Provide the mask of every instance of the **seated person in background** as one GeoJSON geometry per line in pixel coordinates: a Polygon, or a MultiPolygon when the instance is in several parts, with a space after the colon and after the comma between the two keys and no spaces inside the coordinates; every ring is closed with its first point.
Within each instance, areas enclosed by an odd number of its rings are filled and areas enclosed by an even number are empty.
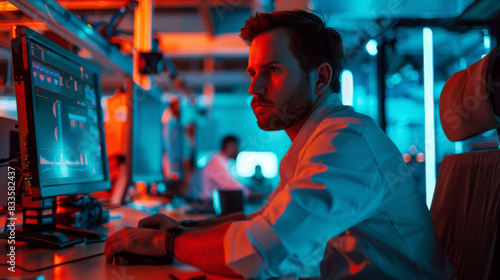
{"type": "Polygon", "coordinates": [[[370,117],[355,112],[351,106],[343,106],[338,96],[340,89],[339,76],[342,70],[343,48],[341,36],[318,16],[308,11],[295,10],[269,13],[257,13],[249,18],[241,30],[241,38],[250,45],[248,72],[252,79],[249,90],[253,97],[251,104],[259,126],[263,130],[285,130],[293,143],[279,165],[280,182],[261,209],[248,215],[238,214],[194,223],[179,223],[165,215],[154,215],[141,221],[138,228],[124,228],[107,239],[105,252],[107,261],[111,262],[115,254],[124,251],[158,256],[167,253],[183,262],[211,273],[248,278],[267,278],[293,274],[303,277],[321,277],[325,279],[452,279],[452,271],[440,246],[432,220],[424,199],[396,147],[370,117]]]}
{"type": "Polygon", "coordinates": [[[271,185],[267,178],[263,176],[261,164],[260,166],[258,163],[255,167],[254,175],[250,178],[252,183],[251,184],[252,190],[256,192],[265,194],[269,194],[271,191],[272,186],[271,185]]]}
{"type": "Polygon", "coordinates": [[[271,183],[263,174],[261,165],[257,164],[255,167],[254,176],[250,177],[246,185],[251,191],[249,197],[249,201],[255,202],[259,202],[264,198],[271,193],[272,189],[271,183]]]}
{"type": "Polygon", "coordinates": [[[212,192],[214,189],[225,190],[240,190],[244,191],[245,195],[248,195],[248,189],[247,189],[231,175],[230,168],[230,161],[236,159],[238,152],[238,139],[234,136],[229,135],[223,138],[220,151],[212,157],[212,158],[202,170],[201,177],[201,187],[200,198],[206,200],[212,200],[212,192]]]}
{"type": "Polygon", "coordinates": [[[171,95],[168,100],[169,106],[164,111],[161,118],[163,143],[164,149],[162,157],[162,168],[164,179],[168,188],[171,193],[167,195],[172,197],[172,195],[180,192],[180,186],[182,186],[182,181],[184,177],[182,164],[183,160],[183,130],[180,119],[180,106],[179,98],[175,95],[171,95]]]}

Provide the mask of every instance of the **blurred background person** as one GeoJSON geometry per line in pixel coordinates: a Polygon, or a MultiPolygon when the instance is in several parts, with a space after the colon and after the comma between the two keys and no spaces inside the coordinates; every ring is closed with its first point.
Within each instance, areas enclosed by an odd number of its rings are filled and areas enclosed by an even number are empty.
{"type": "Polygon", "coordinates": [[[180,109],[179,98],[175,95],[171,95],[169,98],[169,106],[165,109],[161,120],[163,128],[162,134],[164,141],[164,152],[162,158],[162,165],[163,173],[168,190],[173,193],[167,194],[172,196],[176,193],[180,192],[181,179],[184,177],[182,165],[183,151],[183,131],[180,119],[180,109]]]}
{"type": "Polygon", "coordinates": [[[264,198],[266,198],[272,191],[272,185],[270,181],[263,175],[262,170],[262,166],[258,164],[255,167],[254,175],[249,178],[247,185],[251,192],[249,195],[249,202],[257,204],[262,202],[264,198]]]}
{"type": "Polygon", "coordinates": [[[212,158],[202,170],[200,194],[200,198],[204,200],[211,200],[213,190],[242,190],[247,197],[251,192],[237,180],[237,175],[235,171],[235,160],[238,154],[238,140],[235,136],[229,135],[223,138],[220,151],[212,157],[212,158]]]}

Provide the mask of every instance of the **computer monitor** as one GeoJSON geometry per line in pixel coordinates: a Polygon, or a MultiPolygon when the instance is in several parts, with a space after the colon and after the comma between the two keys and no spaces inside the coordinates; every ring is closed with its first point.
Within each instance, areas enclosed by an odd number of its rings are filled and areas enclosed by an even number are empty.
{"type": "Polygon", "coordinates": [[[38,232],[56,230],[55,210],[56,212],[55,197],[66,195],[81,194],[110,189],[109,174],[106,154],[101,103],[100,72],[96,65],[61,47],[27,27],[15,26],[12,30],[12,39],[11,43],[18,116],[22,168],[23,172],[23,232],[38,232]]]}
{"type": "Polygon", "coordinates": [[[263,177],[270,179],[274,178],[278,172],[278,160],[276,155],[272,152],[250,151],[245,151],[239,153],[236,160],[236,167],[238,175],[242,177],[250,177],[254,176],[255,172],[257,166],[260,166],[263,177]]]}
{"type": "Polygon", "coordinates": [[[162,158],[163,148],[162,125],[161,120],[163,111],[166,106],[161,102],[161,92],[152,90],[147,91],[134,83],[133,101],[129,115],[129,146],[130,164],[131,170],[129,173],[131,177],[130,182],[135,183],[141,181],[148,185],[164,181],[162,170],[162,158]]]}

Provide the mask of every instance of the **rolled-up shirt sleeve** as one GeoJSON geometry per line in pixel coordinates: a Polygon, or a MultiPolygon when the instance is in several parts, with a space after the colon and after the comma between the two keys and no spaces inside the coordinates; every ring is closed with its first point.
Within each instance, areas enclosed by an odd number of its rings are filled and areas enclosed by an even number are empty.
{"type": "MultiPolygon", "coordinates": [[[[306,142],[305,148],[296,154],[297,165],[294,174],[280,190],[275,191],[262,210],[249,215],[250,220],[232,223],[225,236],[224,243],[225,256],[227,265],[246,278],[264,278],[297,273],[300,277],[319,276],[319,264],[323,257],[325,247],[330,239],[378,212],[387,187],[383,180],[382,171],[378,169],[385,164],[377,161],[370,144],[361,133],[363,124],[359,121],[346,121],[341,119],[325,121],[318,126],[306,142]]],[[[287,168],[283,162],[281,168],[287,168]]]]}

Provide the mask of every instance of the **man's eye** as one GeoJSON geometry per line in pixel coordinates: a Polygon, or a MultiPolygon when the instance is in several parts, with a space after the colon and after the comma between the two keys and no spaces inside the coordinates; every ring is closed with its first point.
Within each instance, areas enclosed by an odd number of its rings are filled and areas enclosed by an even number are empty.
{"type": "Polygon", "coordinates": [[[268,66],[268,71],[273,73],[278,71],[280,69],[278,67],[274,66],[270,66],[269,68],[268,66]]]}

